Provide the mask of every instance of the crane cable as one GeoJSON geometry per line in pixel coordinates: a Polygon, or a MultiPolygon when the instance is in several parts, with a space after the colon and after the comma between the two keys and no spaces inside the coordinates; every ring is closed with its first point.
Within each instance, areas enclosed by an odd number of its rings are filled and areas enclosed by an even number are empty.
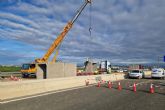
{"type": "MultiPolygon", "coordinates": [[[[89,14],[89,30],[90,36],[92,39],[92,3],[90,3],[89,14]]],[[[55,51],[55,54],[52,60],[52,62],[56,62],[57,61],[57,57],[59,53],[59,49],[61,46],[61,42],[60,44],[55,51]]]]}
{"type": "Polygon", "coordinates": [[[92,3],[90,3],[89,16],[89,29],[90,37],[92,37],[92,3]]]}

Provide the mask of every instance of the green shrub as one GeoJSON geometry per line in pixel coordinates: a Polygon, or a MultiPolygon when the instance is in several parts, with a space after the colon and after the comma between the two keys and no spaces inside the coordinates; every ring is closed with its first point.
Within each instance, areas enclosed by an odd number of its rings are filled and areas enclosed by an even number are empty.
{"type": "Polygon", "coordinates": [[[20,71],[21,67],[15,66],[0,66],[0,71],[3,72],[15,72],[20,71]]]}

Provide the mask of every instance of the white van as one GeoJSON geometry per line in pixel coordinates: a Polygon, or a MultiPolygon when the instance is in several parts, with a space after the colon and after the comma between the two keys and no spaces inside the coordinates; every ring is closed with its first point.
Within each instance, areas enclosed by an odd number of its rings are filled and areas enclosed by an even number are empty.
{"type": "Polygon", "coordinates": [[[153,69],[152,70],[151,77],[154,78],[160,78],[164,79],[165,77],[165,70],[162,68],[155,68],[153,69]]]}

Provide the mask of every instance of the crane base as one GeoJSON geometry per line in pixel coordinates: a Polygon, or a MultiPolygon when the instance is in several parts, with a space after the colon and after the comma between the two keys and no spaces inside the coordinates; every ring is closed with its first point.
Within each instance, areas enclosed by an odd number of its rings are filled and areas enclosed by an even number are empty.
{"type": "Polygon", "coordinates": [[[52,78],[65,77],[76,76],[76,72],[77,68],[76,64],[72,64],[60,62],[52,63],[53,62],[49,62],[47,63],[37,63],[36,66],[37,70],[36,77],[38,79],[48,79],[52,78]]]}

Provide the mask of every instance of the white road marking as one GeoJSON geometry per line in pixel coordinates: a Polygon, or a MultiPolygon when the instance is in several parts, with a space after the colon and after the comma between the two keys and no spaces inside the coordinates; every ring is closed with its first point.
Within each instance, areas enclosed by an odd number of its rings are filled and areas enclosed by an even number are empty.
{"type": "Polygon", "coordinates": [[[85,86],[73,88],[62,90],[52,92],[40,94],[38,95],[29,96],[25,97],[27,96],[21,98],[13,99],[5,101],[1,100],[0,99],[0,104],[3,104],[13,102],[27,99],[39,97],[48,95],[56,93],[65,92],[65,91],[74,90],[82,88],[91,87],[89,86],[94,86],[94,84],[86,86],[85,86]]]}
{"type": "Polygon", "coordinates": [[[161,87],[159,86],[155,85],[157,86],[154,87],[161,87]]]}
{"type": "Polygon", "coordinates": [[[165,85],[165,83],[161,83],[163,82],[159,83],[159,85],[165,85]]]}

